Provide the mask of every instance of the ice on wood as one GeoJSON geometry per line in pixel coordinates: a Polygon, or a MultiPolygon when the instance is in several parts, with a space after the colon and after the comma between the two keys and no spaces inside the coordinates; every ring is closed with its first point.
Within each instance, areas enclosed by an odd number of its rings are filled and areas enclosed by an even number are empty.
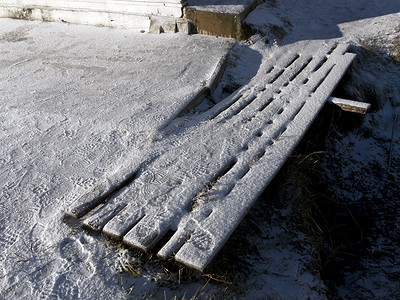
{"type": "MultiPolygon", "coordinates": [[[[347,45],[312,43],[300,43],[276,49],[262,65],[255,79],[202,114],[178,118],[158,132],[159,137],[136,161],[133,180],[84,218],[85,225],[119,239],[127,244],[148,251],[169,231],[175,232],[157,254],[163,258],[174,256],[177,261],[202,271],[221,248],[257,198],[273,178],[304,134],[325,103],[356,55],[347,52],[347,45]]],[[[103,196],[97,195],[97,202],[87,204],[87,198],[83,197],[70,206],[69,214],[78,217],[86,213],[108,195],[105,188],[103,196]]]]}

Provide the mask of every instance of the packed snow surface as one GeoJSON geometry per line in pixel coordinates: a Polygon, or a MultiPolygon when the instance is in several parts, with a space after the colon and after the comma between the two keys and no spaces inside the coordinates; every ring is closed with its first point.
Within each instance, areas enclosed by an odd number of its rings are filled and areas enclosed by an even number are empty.
{"type": "MultiPolygon", "coordinates": [[[[1,172],[0,176],[1,188],[1,263],[5,273],[10,274],[1,290],[5,298],[21,280],[30,281],[21,277],[24,272],[14,273],[19,279],[14,283],[9,268],[15,268],[15,261],[10,255],[15,252],[25,257],[23,249],[28,245],[57,253],[62,262],[67,247],[59,235],[60,217],[66,207],[79,197],[96,189],[104,183],[109,190],[123,181],[136,167],[130,165],[140,153],[152,143],[155,133],[178,115],[209,85],[231,45],[232,40],[209,37],[179,35],[147,35],[125,30],[116,30],[52,23],[41,23],[2,19],[0,36],[1,68],[0,78],[1,106],[0,120],[1,128],[1,172]]],[[[57,262],[40,276],[49,276],[49,287],[39,288],[44,282],[33,280],[32,292],[49,296],[53,288],[57,292],[57,276],[52,272],[62,269],[61,263],[57,262]]],[[[93,269],[85,275],[91,276],[93,269]]],[[[85,262],[80,268],[88,266],[85,262]]],[[[78,243],[70,247],[79,247],[78,243]]]]}

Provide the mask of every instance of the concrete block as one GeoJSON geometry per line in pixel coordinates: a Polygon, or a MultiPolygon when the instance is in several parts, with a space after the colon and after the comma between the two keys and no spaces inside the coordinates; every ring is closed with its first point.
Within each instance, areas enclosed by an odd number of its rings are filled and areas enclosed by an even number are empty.
{"type": "Polygon", "coordinates": [[[189,21],[184,19],[177,19],[176,25],[177,23],[177,28],[178,32],[184,33],[187,34],[191,34],[193,32],[192,28],[193,24],[189,21]]]}
{"type": "Polygon", "coordinates": [[[177,27],[176,18],[165,17],[155,16],[151,16],[150,19],[150,24],[149,33],[157,34],[164,33],[175,33],[178,31],[177,27]]]}

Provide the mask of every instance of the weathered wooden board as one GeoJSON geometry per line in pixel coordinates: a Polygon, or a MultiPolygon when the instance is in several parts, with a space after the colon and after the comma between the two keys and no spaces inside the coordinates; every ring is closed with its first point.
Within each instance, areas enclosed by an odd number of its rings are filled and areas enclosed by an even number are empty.
{"type": "Polygon", "coordinates": [[[159,139],[154,142],[153,150],[160,154],[144,158],[132,181],[112,196],[101,198],[106,194],[102,190],[96,197],[82,198],[71,205],[67,213],[72,216],[83,217],[85,225],[119,239],[129,245],[148,251],[153,247],[170,231],[175,232],[157,254],[163,258],[174,256],[177,261],[201,271],[205,268],[227,240],[257,198],[274,177],[309,127],[354,59],[355,54],[347,53],[347,45],[334,45],[320,41],[311,43],[302,42],[297,44],[278,48],[271,53],[270,59],[262,64],[256,77],[249,83],[201,115],[180,118],[161,131],[159,139]],[[92,210],[104,198],[108,200],[92,210]],[[100,201],[93,201],[98,196],[100,201]]]}

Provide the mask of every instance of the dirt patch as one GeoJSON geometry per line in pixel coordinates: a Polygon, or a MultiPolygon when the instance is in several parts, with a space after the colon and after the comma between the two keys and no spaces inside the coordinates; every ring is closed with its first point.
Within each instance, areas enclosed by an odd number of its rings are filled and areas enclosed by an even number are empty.
{"type": "Polygon", "coordinates": [[[12,18],[26,20],[31,20],[32,16],[33,10],[32,8],[22,8],[20,9],[16,9],[12,16],[12,18]]]}
{"type": "Polygon", "coordinates": [[[27,36],[32,27],[28,26],[17,27],[16,29],[9,32],[3,33],[5,34],[0,35],[0,42],[9,42],[13,43],[22,42],[28,40],[28,38],[27,36]]]}

